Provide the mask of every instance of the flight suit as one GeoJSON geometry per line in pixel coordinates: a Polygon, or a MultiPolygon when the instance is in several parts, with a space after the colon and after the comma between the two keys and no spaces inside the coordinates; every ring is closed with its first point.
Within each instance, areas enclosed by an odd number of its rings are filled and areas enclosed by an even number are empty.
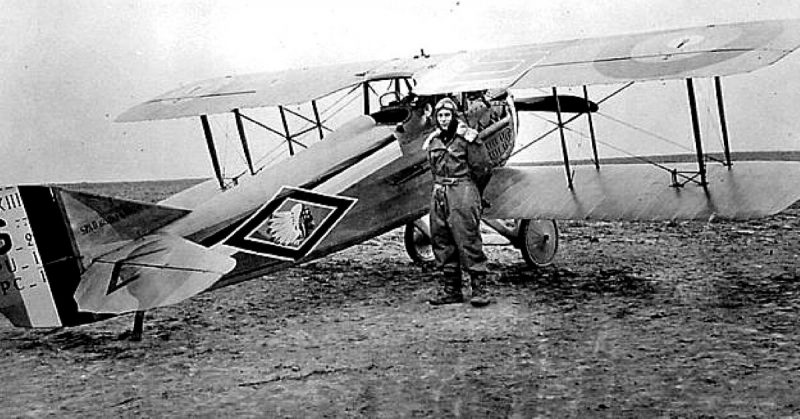
{"type": "Polygon", "coordinates": [[[443,303],[458,301],[461,297],[461,270],[465,270],[473,281],[473,296],[482,294],[484,290],[484,280],[488,270],[486,266],[487,259],[482,247],[480,224],[482,208],[481,192],[478,185],[483,185],[491,170],[491,162],[486,149],[477,137],[477,132],[460,122],[453,138],[446,142],[440,129],[435,130],[425,142],[424,147],[428,152],[428,159],[434,180],[432,195],[430,217],[430,226],[433,249],[437,264],[443,273],[443,283],[445,295],[453,297],[443,303]]]}

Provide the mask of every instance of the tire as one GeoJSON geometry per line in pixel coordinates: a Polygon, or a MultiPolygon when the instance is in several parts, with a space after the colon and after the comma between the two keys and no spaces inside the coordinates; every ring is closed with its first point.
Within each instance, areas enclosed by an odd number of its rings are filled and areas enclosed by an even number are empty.
{"type": "Polygon", "coordinates": [[[558,249],[559,238],[559,234],[556,222],[553,220],[532,220],[526,219],[521,221],[518,236],[518,241],[521,252],[524,259],[529,266],[533,268],[539,268],[548,266],[552,264],[558,249]]]}
{"type": "Polygon", "coordinates": [[[406,224],[404,234],[404,244],[407,252],[412,261],[419,266],[428,267],[432,266],[435,261],[427,220],[423,217],[411,223],[406,224]]]}

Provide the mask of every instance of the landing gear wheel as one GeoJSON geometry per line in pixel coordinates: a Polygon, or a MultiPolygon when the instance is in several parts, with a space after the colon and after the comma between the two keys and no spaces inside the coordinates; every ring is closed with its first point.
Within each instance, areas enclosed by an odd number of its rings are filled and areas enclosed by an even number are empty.
{"type": "Polygon", "coordinates": [[[430,234],[430,229],[427,222],[426,216],[411,223],[406,224],[404,234],[404,242],[407,253],[414,263],[421,266],[432,266],[435,260],[430,234]]]}
{"type": "Polygon", "coordinates": [[[518,234],[518,242],[523,258],[530,267],[535,268],[545,267],[551,265],[556,254],[558,247],[559,238],[557,225],[554,220],[532,220],[526,219],[521,221],[518,234]]]}

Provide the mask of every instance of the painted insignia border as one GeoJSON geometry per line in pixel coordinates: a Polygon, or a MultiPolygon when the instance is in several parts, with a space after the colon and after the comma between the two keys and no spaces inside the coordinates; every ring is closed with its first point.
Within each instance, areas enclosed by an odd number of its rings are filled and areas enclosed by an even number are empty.
{"type": "Polygon", "coordinates": [[[301,259],[310,253],[342,219],[356,203],[358,199],[344,196],[324,194],[305,189],[283,186],[276,194],[221,243],[245,252],[261,256],[293,261],[301,259]],[[284,244],[263,239],[256,236],[285,204],[292,201],[311,207],[329,211],[321,221],[313,229],[309,235],[305,237],[296,245],[284,244]]]}

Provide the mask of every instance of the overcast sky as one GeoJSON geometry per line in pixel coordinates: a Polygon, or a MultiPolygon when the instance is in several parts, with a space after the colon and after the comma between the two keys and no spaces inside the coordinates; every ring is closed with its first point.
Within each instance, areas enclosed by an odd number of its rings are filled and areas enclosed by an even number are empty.
{"type": "Polygon", "coordinates": [[[246,1],[0,0],[0,184],[174,178],[212,175],[199,123],[195,119],[127,124],[113,123],[113,119],[127,108],[187,82],[223,75],[382,58],[409,57],[423,48],[432,53],[729,22],[800,17],[800,2],[793,0],[730,0],[726,1],[636,0],[404,1],[246,1]]]}

